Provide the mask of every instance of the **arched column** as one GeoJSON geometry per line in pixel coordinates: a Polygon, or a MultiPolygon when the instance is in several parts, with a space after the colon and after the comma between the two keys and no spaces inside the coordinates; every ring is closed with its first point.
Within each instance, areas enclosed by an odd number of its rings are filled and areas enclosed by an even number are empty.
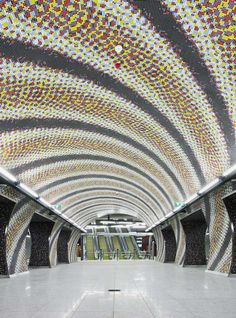
{"type": "Polygon", "coordinates": [[[11,214],[16,203],[4,197],[0,196],[0,276],[9,276],[9,272],[8,268],[6,250],[6,236],[7,226],[8,226],[11,214]]]}
{"type": "Polygon", "coordinates": [[[36,206],[33,202],[28,200],[20,193],[11,187],[6,185],[0,185],[0,194],[4,197],[15,202],[15,205],[13,209],[10,217],[5,235],[6,243],[6,259],[8,270],[8,274],[11,275],[17,273],[23,272],[28,270],[26,251],[25,247],[26,241],[26,237],[28,230],[29,225],[31,218],[34,213],[36,206]]]}
{"type": "Polygon", "coordinates": [[[183,228],[182,224],[180,221],[179,217],[175,217],[170,223],[171,223],[175,235],[176,243],[176,248],[177,246],[175,261],[176,264],[183,266],[184,262],[185,253],[186,249],[186,237],[183,228]]]}
{"type": "Polygon", "coordinates": [[[233,186],[232,182],[228,182],[223,186],[212,192],[209,196],[209,201],[208,208],[210,216],[209,234],[210,242],[209,258],[207,268],[209,271],[213,271],[222,273],[226,274],[230,274],[232,262],[233,235],[230,219],[228,212],[224,203],[223,198],[233,192],[233,186]]]}
{"type": "Polygon", "coordinates": [[[78,261],[77,260],[77,244],[79,240],[81,233],[78,229],[74,229],[71,234],[70,241],[69,239],[68,246],[68,258],[70,263],[78,261]]]}
{"type": "Polygon", "coordinates": [[[27,258],[26,253],[26,238],[31,220],[34,214],[39,208],[38,204],[25,198],[16,204],[11,217],[8,228],[7,233],[7,258],[9,269],[9,274],[14,274],[26,271],[28,270],[27,258]]]}
{"type": "Polygon", "coordinates": [[[58,255],[57,251],[58,241],[59,236],[64,223],[57,221],[54,225],[50,236],[49,243],[49,259],[50,267],[53,267],[57,265],[58,259],[58,255]]]}
{"type": "Polygon", "coordinates": [[[233,236],[232,255],[232,261],[230,273],[232,274],[236,274],[236,190],[229,195],[225,196],[223,200],[228,212],[231,224],[232,231],[233,236]]]}
{"type": "Polygon", "coordinates": [[[157,254],[156,259],[156,260],[160,262],[164,262],[165,256],[165,247],[163,235],[161,230],[160,225],[152,230],[153,232],[156,243],[157,254]]]}

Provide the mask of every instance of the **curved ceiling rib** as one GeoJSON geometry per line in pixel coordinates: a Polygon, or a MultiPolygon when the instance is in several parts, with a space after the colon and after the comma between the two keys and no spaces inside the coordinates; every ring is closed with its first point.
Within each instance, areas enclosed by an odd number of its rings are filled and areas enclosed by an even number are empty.
{"type": "Polygon", "coordinates": [[[91,206],[96,206],[96,203],[98,206],[100,201],[101,202],[100,204],[108,203],[113,204],[118,204],[129,207],[132,207],[135,212],[136,210],[139,215],[149,215],[149,216],[151,220],[152,214],[153,213],[148,213],[147,209],[143,209],[142,204],[137,204],[133,202],[135,200],[129,200],[122,197],[117,198],[116,196],[99,196],[99,195],[96,197],[92,197],[87,199],[83,201],[78,201],[67,207],[63,212],[71,218],[75,217],[80,218],[83,216],[82,211],[83,211],[91,206]]]}
{"type": "Polygon", "coordinates": [[[88,0],[60,2],[56,1],[16,1],[4,0],[0,5],[0,76],[2,81],[0,93],[0,144],[1,158],[0,165],[9,170],[53,204],[61,203],[63,212],[71,216],[80,224],[87,224],[100,213],[116,208],[136,213],[149,225],[169,213],[177,201],[183,201],[223,172],[236,160],[235,143],[235,95],[233,89],[235,82],[232,40],[233,32],[229,26],[233,18],[221,4],[186,2],[166,0],[135,1],[113,0],[88,0]],[[116,52],[116,45],[121,45],[121,53],[116,52]]]}
{"type": "MultiPolygon", "coordinates": [[[[76,65],[78,69],[76,73],[80,75],[84,73],[81,70],[82,65],[84,67],[85,77],[87,79],[89,74],[93,74],[92,79],[96,78],[96,80],[100,83],[98,84],[103,86],[103,81],[104,77],[106,77],[106,85],[104,85],[107,89],[107,82],[111,83],[115,82],[115,93],[117,93],[121,96],[129,100],[135,104],[133,105],[138,105],[140,109],[146,112],[164,127],[168,127],[168,131],[171,135],[181,146],[182,150],[184,150],[186,156],[191,158],[191,162],[193,163],[196,170],[203,183],[205,180],[200,165],[196,159],[194,153],[191,148],[181,134],[161,112],[150,103],[146,100],[139,96],[134,92],[126,86],[116,82],[113,78],[101,72],[96,71],[92,68],[87,65],[79,64],[72,63],[73,74],[76,71],[76,65]]],[[[37,51],[33,50],[32,56],[27,50],[26,52],[23,45],[19,43],[16,47],[16,41],[11,47],[11,45],[4,50],[4,42],[0,43],[3,49],[4,56],[12,58],[16,55],[18,59],[20,58],[31,57],[36,55],[37,59],[32,61],[38,64],[39,60],[42,63],[48,65],[48,60],[47,55],[42,58],[38,60],[38,56],[43,54],[41,50],[37,51]],[[23,53],[19,57],[18,53],[23,49],[23,53]]],[[[60,56],[63,60],[61,61],[61,65],[67,64],[69,63],[66,58],[64,62],[64,58],[60,56]]],[[[55,64],[60,65],[57,60],[51,64],[50,62],[49,66],[55,67],[55,64]]],[[[70,70],[65,69],[66,72],[71,73],[70,70]]],[[[57,57],[58,60],[58,54],[57,57]]]]}
{"type": "Polygon", "coordinates": [[[89,186],[93,189],[96,186],[102,187],[106,186],[115,187],[121,189],[126,189],[128,193],[137,195],[142,198],[152,206],[156,211],[160,211],[164,212],[163,208],[153,195],[144,188],[134,182],[130,182],[129,180],[115,176],[107,174],[102,175],[96,174],[87,174],[85,175],[79,175],[56,180],[50,183],[46,186],[39,188],[40,192],[51,199],[53,204],[57,204],[60,200],[62,193],[68,193],[68,197],[71,191],[73,194],[73,190],[82,189],[89,186]]]}
{"type": "MultiPolygon", "coordinates": [[[[170,0],[164,2],[158,1],[154,1],[153,6],[155,6],[157,10],[152,10],[152,6],[145,1],[135,3],[141,10],[142,14],[148,18],[156,28],[159,31],[164,32],[167,38],[178,51],[179,54],[183,61],[188,65],[201,88],[204,92],[208,101],[212,106],[219,122],[223,122],[226,123],[222,127],[228,150],[231,155],[231,160],[235,160],[235,149],[234,127],[230,119],[230,118],[223,95],[219,89],[215,80],[208,68],[204,60],[199,53],[199,47],[190,40],[179,23],[174,18],[180,19],[176,12],[175,7],[177,7],[177,3],[170,0]],[[152,14],[157,12],[159,14],[152,14]]],[[[192,4],[193,14],[198,10],[204,14],[204,5],[198,4],[198,8],[192,4]]],[[[184,4],[178,3],[178,9],[180,4],[184,10],[184,4]]]]}
{"type": "MultiPolygon", "coordinates": [[[[140,201],[141,204],[145,206],[150,211],[150,215],[151,214],[157,215],[156,214],[153,208],[146,202],[141,198],[138,196],[134,195],[134,194],[124,190],[111,188],[98,187],[96,188],[89,188],[68,193],[65,195],[61,197],[56,200],[56,204],[61,204],[63,203],[67,205],[66,209],[62,212],[66,212],[70,207],[65,199],[69,199],[69,201],[74,201],[76,197],[81,199],[81,195],[84,194],[92,194],[98,196],[96,197],[100,197],[101,193],[106,194],[110,193],[117,196],[120,194],[123,195],[130,197],[136,201],[140,201]]],[[[80,201],[81,204],[84,201],[80,201]]]]}
{"type": "Polygon", "coordinates": [[[112,158],[103,156],[88,154],[81,154],[76,155],[71,155],[60,157],[61,156],[55,157],[51,157],[46,159],[40,160],[37,162],[33,161],[29,167],[27,164],[27,170],[25,166],[17,168],[10,170],[20,176],[20,171],[22,171],[24,175],[28,169],[32,171],[33,169],[47,167],[52,164],[63,163],[65,166],[67,162],[80,161],[91,161],[97,163],[102,162],[100,163],[105,163],[120,167],[121,168],[126,168],[127,170],[135,173],[146,179],[156,187],[162,194],[171,206],[172,204],[169,196],[163,187],[153,178],[151,176],[140,169],[124,161],[119,160],[112,158]]]}
{"type": "Polygon", "coordinates": [[[139,218],[148,225],[153,222],[150,217],[143,213],[139,214],[138,215],[137,210],[133,209],[132,206],[129,206],[120,204],[112,203],[114,204],[104,203],[102,204],[98,204],[85,208],[82,210],[83,214],[82,217],[78,216],[78,217],[73,219],[77,222],[79,222],[84,226],[89,224],[88,219],[90,222],[99,217],[104,213],[107,208],[110,210],[110,214],[117,213],[118,215],[121,210],[120,214],[129,214],[131,215],[139,218]],[[100,215],[99,211],[103,211],[100,215]]]}

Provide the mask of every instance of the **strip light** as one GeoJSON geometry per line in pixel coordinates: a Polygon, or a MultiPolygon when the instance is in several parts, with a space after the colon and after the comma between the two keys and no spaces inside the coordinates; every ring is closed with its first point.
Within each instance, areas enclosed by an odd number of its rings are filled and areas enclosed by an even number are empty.
{"type": "Polygon", "coordinates": [[[173,211],[174,213],[172,214],[174,214],[183,208],[184,204],[182,206],[176,207],[173,211]]]}
{"type": "MultiPolygon", "coordinates": [[[[38,195],[39,194],[22,182],[21,182],[12,174],[8,171],[2,167],[0,167],[0,177],[6,181],[6,183],[7,183],[13,186],[29,197],[35,200],[40,204],[45,207],[45,208],[50,210],[60,217],[62,217],[62,213],[57,209],[55,208],[43,198],[38,195]]],[[[78,225],[68,217],[63,215],[63,219],[67,220],[66,221],[74,226],[81,231],[86,233],[87,231],[83,228],[78,225]]]]}
{"type": "Polygon", "coordinates": [[[53,209],[52,205],[47,202],[46,200],[41,197],[39,197],[38,202],[42,204],[45,208],[52,210],[53,210],[53,209]]]}
{"type": "Polygon", "coordinates": [[[186,205],[190,204],[191,203],[197,199],[198,197],[199,199],[199,197],[198,193],[196,193],[194,194],[187,199],[184,203],[186,205]]]}
{"type": "Polygon", "coordinates": [[[215,179],[211,182],[202,188],[198,193],[201,195],[207,192],[213,188],[219,183],[222,181],[218,178],[215,179]]]}
{"type": "Polygon", "coordinates": [[[18,185],[17,183],[17,188],[18,188],[23,191],[23,192],[29,196],[35,198],[33,199],[38,199],[39,197],[39,195],[33,190],[23,183],[21,181],[18,185]]]}
{"type": "Polygon", "coordinates": [[[222,174],[222,177],[228,177],[233,174],[236,173],[236,164],[235,164],[232,166],[222,174]]]}
{"type": "Polygon", "coordinates": [[[168,213],[165,217],[166,218],[168,218],[172,216],[173,214],[174,216],[174,209],[173,212],[168,213]]]}
{"type": "Polygon", "coordinates": [[[17,178],[5,169],[1,167],[0,168],[0,176],[5,180],[10,183],[13,183],[14,185],[18,183],[19,182],[17,178]]]}

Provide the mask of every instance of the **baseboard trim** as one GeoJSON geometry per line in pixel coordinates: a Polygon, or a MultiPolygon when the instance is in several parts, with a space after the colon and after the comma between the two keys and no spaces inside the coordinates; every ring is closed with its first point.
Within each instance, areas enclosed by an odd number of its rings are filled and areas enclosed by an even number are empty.
{"type": "Polygon", "coordinates": [[[228,273],[224,273],[216,271],[207,270],[204,272],[208,273],[222,276],[227,277],[229,277],[229,274],[228,273]]]}

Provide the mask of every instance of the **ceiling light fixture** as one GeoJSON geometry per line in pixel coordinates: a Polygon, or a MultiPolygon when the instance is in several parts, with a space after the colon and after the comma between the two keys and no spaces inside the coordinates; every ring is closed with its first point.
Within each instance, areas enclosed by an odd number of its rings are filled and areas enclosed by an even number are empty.
{"type": "Polygon", "coordinates": [[[236,164],[235,164],[228,169],[222,174],[222,177],[228,177],[233,174],[236,173],[236,164]]]}
{"type": "Polygon", "coordinates": [[[207,192],[213,188],[219,183],[221,182],[220,178],[217,178],[215,179],[208,184],[206,185],[200,190],[199,191],[198,193],[201,195],[207,192]]]}
{"type": "Polygon", "coordinates": [[[53,206],[47,202],[44,198],[40,197],[39,196],[38,202],[48,209],[53,210],[53,206]]]}
{"type": "MultiPolygon", "coordinates": [[[[224,172],[221,176],[216,178],[206,185],[196,193],[191,196],[180,206],[176,207],[173,211],[166,215],[166,220],[178,212],[182,211],[186,206],[192,203],[198,199],[203,195],[208,193],[225,182],[225,180],[226,182],[228,177],[232,177],[236,172],[236,163],[224,172]]],[[[163,221],[163,219],[159,220],[160,221],[147,228],[145,232],[147,232],[151,230],[158,225],[160,225],[163,221]]]]}
{"type": "Polygon", "coordinates": [[[34,199],[38,199],[39,197],[39,195],[33,190],[23,183],[21,181],[18,185],[17,183],[17,188],[19,188],[21,190],[27,195],[34,198],[34,199]]]}
{"type": "Polygon", "coordinates": [[[13,184],[17,184],[19,182],[17,178],[5,169],[1,167],[0,168],[0,176],[5,180],[8,182],[13,184]]]}
{"type": "Polygon", "coordinates": [[[197,199],[199,196],[196,192],[195,194],[194,194],[191,196],[184,202],[186,205],[197,199]]]}
{"type": "Polygon", "coordinates": [[[169,213],[164,217],[168,218],[172,216],[173,214],[174,216],[174,212],[171,212],[169,213]]]}

